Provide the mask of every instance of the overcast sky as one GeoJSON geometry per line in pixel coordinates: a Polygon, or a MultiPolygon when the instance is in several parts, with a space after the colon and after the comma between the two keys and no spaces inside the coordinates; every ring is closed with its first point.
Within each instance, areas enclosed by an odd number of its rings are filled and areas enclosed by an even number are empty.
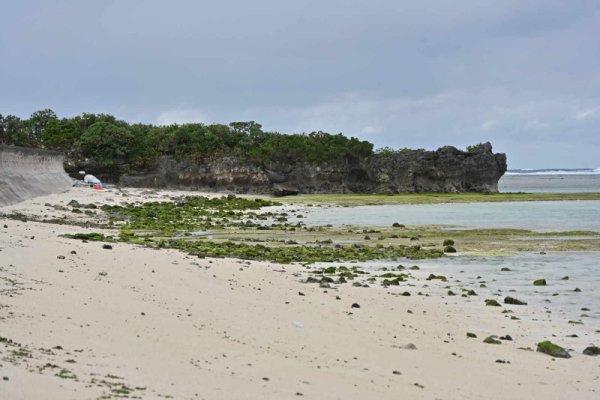
{"type": "Polygon", "coordinates": [[[35,109],[52,108],[61,118],[88,112],[105,112],[130,122],[160,123],[256,121],[269,131],[300,132],[323,130],[371,140],[377,146],[436,148],[448,144],[463,148],[467,145],[491,140],[495,151],[508,154],[509,168],[578,167],[600,167],[600,0],[353,0],[151,1],[30,1],[4,1],[0,11],[0,113],[28,117],[35,109]]]}

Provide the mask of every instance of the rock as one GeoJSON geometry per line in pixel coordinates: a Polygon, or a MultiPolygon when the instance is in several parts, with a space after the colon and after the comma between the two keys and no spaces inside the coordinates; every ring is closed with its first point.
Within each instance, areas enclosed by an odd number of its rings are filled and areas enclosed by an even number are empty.
{"type": "Polygon", "coordinates": [[[292,196],[297,195],[301,192],[297,189],[286,187],[279,186],[275,186],[272,190],[272,195],[276,197],[292,196]]]}
{"type": "Polygon", "coordinates": [[[508,296],[506,298],[505,296],[504,302],[505,304],[518,305],[527,305],[527,303],[512,297],[508,296]]]}
{"type": "Polygon", "coordinates": [[[483,342],[489,344],[501,344],[501,341],[495,338],[497,337],[495,336],[491,335],[493,336],[489,336],[484,339],[483,342]]]}
{"type": "Polygon", "coordinates": [[[103,244],[102,248],[105,249],[112,249],[112,246],[108,244],[103,244]]]}
{"type": "Polygon", "coordinates": [[[402,346],[403,349],[412,350],[416,350],[417,348],[416,344],[411,343],[406,344],[408,345],[402,346]]]}
{"type": "Polygon", "coordinates": [[[576,288],[575,287],[574,292],[580,292],[583,291],[579,288],[576,288]]]}
{"type": "Polygon", "coordinates": [[[394,222],[392,225],[392,227],[403,228],[406,226],[403,224],[397,223],[399,222],[394,222]]]}
{"type": "Polygon", "coordinates": [[[351,306],[351,308],[360,308],[360,305],[357,303],[353,303],[351,306]]]}
{"type": "Polygon", "coordinates": [[[453,246],[449,245],[448,245],[444,247],[444,253],[456,253],[457,251],[453,246]]]}
{"type": "Polygon", "coordinates": [[[502,336],[499,338],[500,340],[511,341],[513,340],[511,336],[509,335],[504,335],[506,336],[502,336]]]}
{"type": "MultiPolygon", "coordinates": [[[[145,187],[173,187],[203,189],[214,191],[230,190],[240,193],[274,194],[317,193],[390,193],[439,192],[453,193],[460,192],[498,192],[498,180],[506,171],[506,155],[494,154],[490,143],[483,143],[472,151],[462,151],[448,145],[435,151],[407,150],[388,155],[373,154],[314,163],[300,160],[270,160],[260,162],[229,156],[225,156],[196,160],[186,159],[178,160],[170,156],[162,156],[148,169],[140,173],[121,176],[119,182],[122,186],[145,187]]],[[[81,163],[76,159],[71,163],[79,169],[81,163]]]]}
{"type": "Polygon", "coordinates": [[[304,296],[306,295],[302,292],[298,292],[298,295],[300,296],[304,296]]]}
{"type": "Polygon", "coordinates": [[[466,335],[468,338],[477,338],[477,335],[473,333],[469,332],[467,332],[466,335]]]}
{"type": "Polygon", "coordinates": [[[494,299],[486,299],[485,301],[485,305],[488,306],[502,307],[501,306],[501,304],[497,301],[494,299]]]}
{"type": "Polygon", "coordinates": [[[81,205],[78,201],[74,200],[72,200],[66,205],[74,208],[80,208],[81,206],[81,205]]]}
{"type": "Polygon", "coordinates": [[[500,271],[503,272],[507,272],[511,271],[511,269],[507,267],[502,267],[500,271]]]}
{"type": "Polygon", "coordinates": [[[560,279],[562,280],[569,280],[569,276],[565,276],[560,279]]]}
{"type": "Polygon", "coordinates": [[[57,259],[64,260],[65,258],[65,256],[63,255],[59,255],[58,254],[57,259]]]}
{"type": "Polygon", "coordinates": [[[8,225],[4,224],[3,227],[5,229],[9,228],[8,227],[8,225]]]}
{"type": "Polygon", "coordinates": [[[401,372],[396,370],[395,370],[391,372],[395,375],[401,375],[401,372]]]}
{"type": "Polygon", "coordinates": [[[410,292],[405,291],[405,292],[402,293],[401,296],[411,296],[410,292]]]}
{"type": "Polygon", "coordinates": [[[537,344],[537,352],[541,352],[558,358],[571,358],[570,354],[563,348],[555,344],[550,341],[544,341],[537,344]]]}
{"type": "Polygon", "coordinates": [[[442,246],[453,246],[455,244],[454,240],[450,239],[445,239],[443,242],[442,246]]]}
{"type": "Polygon", "coordinates": [[[533,282],[534,287],[535,286],[545,286],[546,284],[546,280],[544,279],[538,279],[533,282]]]}
{"type": "Polygon", "coordinates": [[[599,347],[592,345],[587,347],[583,350],[583,354],[590,356],[595,356],[600,355],[600,347],[599,347]]]}

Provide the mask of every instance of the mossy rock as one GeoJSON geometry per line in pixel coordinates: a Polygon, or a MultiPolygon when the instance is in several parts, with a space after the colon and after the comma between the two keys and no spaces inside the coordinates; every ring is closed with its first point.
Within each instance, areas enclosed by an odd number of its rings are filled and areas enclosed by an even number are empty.
{"type": "Polygon", "coordinates": [[[456,253],[457,251],[453,246],[449,245],[444,247],[444,253],[456,253]]]}
{"type": "Polygon", "coordinates": [[[545,279],[538,279],[533,282],[534,287],[535,286],[546,286],[546,284],[547,284],[545,279]]]}
{"type": "Polygon", "coordinates": [[[469,290],[465,293],[469,296],[477,296],[477,294],[474,290],[470,289],[472,290],[469,290]]]}
{"type": "Polygon", "coordinates": [[[505,296],[504,302],[505,304],[518,305],[527,305],[527,303],[515,298],[513,298],[509,296],[507,296],[506,298],[505,296]]]}
{"type": "Polygon", "coordinates": [[[485,302],[486,306],[492,306],[501,307],[501,305],[497,300],[493,299],[486,299],[485,302]]]}
{"type": "Polygon", "coordinates": [[[583,350],[583,354],[591,356],[595,356],[600,355],[600,347],[592,345],[587,347],[583,350]]]}
{"type": "Polygon", "coordinates": [[[483,341],[484,343],[491,344],[500,344],[503,343],[494,336],[487,336],[483,341]]]}
{"type": "Polygon", "coordinates": [[[477,338],[477,335],[476,334],[471,332],[467,332],[466,335],[469,338],[477,338]]]}
{"type": "Polygon", "coordinates": [[[499,271],[504,272],[510,272],[511,270],[511,269],[507,267],[504,267],[499,271]]]}
{"type": "Polygon", "coordinates": [[[445,239],[443,242],[443,246],[453,246],[455,244],[454,240],[450,239],[445,239]]]}
{"type": "Polygon", "coordinates": [[[571,358],[570,354],[563,348],[560,346],[555,344],[550,341],[544,341],[537,344],[537,352],[545,353],[554,357],[561,358],[571,358]]]}

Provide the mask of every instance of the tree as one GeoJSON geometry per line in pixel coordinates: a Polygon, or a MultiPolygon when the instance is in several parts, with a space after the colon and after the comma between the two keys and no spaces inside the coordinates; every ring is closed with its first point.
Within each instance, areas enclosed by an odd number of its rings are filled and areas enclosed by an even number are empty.
{"type": "Polygon", "coordinates": [[[54,111],[48,108],[42,110],[36,111],[32,113],[28,121],[29,128],[31,136],[36,141],[45,130],[51,121],[56,121],[57,117],[54,111]]]}
{"type": "Polygon", "coordinates": [[[100,165],[108,168],[113,171],[117,169],[119,165],[124,163],[128,157],[130,150],[134,146],[135,137],[133,133],[126,128],[118,126],[109,122],[101,121],[93,124],[86,130],[76,143],[78,148],[85,157],[92,158],[97,161],[100,165]]]}

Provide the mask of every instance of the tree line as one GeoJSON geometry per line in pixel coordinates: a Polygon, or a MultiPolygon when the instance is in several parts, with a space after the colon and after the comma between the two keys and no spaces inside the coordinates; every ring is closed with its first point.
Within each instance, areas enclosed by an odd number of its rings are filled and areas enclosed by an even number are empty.
{"type": "Polygon", "coordinates": [[[141,170],[155,162],[161,156],[171,156],[179,160],[186,159],[204,161],[226,156],[231,156],[263,164],[270,161],[279,162],[312,162],[316,163],[335,162],[355,158],[367,157],[373,154],[373,144],[353,137],[349,138],[341,134],[332,134],[320,131],[300,134],[287,134],[263,131],[261,125],[253,121],[224,124],[211,124],[193,123],[162,126],[138,123],[131,124],[108,114],[85,113],[71,118],[58,118],[54,111],[46,109],[34,112],[29,119],[21,119],[13,115],[0,116],[0,144],[51,149],[64,151],[73,159],[91,159],[109,170],[125,167],[131,171],[141,170]]]}

